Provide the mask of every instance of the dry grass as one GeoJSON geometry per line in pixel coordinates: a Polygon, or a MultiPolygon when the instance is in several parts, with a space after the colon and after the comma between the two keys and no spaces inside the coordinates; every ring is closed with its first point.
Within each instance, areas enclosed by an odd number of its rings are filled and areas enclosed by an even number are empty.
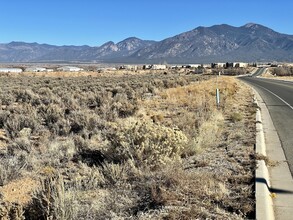
{"type": "Polygon", "coordinates": [[[288,67],[286,71],[286,69],[281,67],[282,68],[268,68],[266,72],[264,74],[263,73],[261,77],[270,78],[280,80],[286,80],[291,81],[293,80],[292,71],[291,74],[288,67]],[[276,71],[276,69],[279,69],[283,71],[276,71]],[[286,72],[282,74],[283,73],[279,74],[278,72],[286,72]]]}
{"type": "Polygon", "coordinates": [[[31,200],[32,196],[32,192],[38,188],[38,181],[28,177],[24,178],[22,178],[11,182],[7,184],[2,187],[0,187],[0,192],[3,196],[2,200],[5,202],[14,203],[18,203],[21,205],[27,205],[31,200]]]}
{"type": "Polygon", "coordinates": [[[160,96],[151,100],[144,101],[141,105],[144,106],[144,112],[143,117],[151,117],[156,123],[175,126],[186,133],[189,138],[189,143],[185,149],[186,161],[184,163],[188,172],[184,169],[174,169],[167,177],[177,181],[185,181],[173,188],[169,186],[162,189],[162,187],[156,188],[155,194],[158,198],[159,203],[164,203],[164,206],[171,207],[167,212],[168,218],[175,219],[182,217],[183,219],[198,218],[229,218],[236,219],[240,216],[230,216],[224,210],[233,210],[233,213],[251,213],[247,216],[253,216],[254,209],[253,188],[254,152],[253,148],[254,142],[254,120],[255,112],[252,102],[253,98],[248,88],[238,82],[234,78],[222,77],[218,80],[214,79],[181,87],[168,89],[159,94],[160,96]],[[221,92],[221,102],[220,109],[216,109],[215,100],[215,89],[218,84],[221,92]],[[177,196],[187,199],[193,199],[201,204],[196,204],[188,203],[177,198],[177,196]],[[193,191],[188,193],[176,192],[181,189],[187,189],[193,191]],[[243,201],[239,203],[240,190],[243,189],[243,201]],[[213,190],[214,189],[221,194],[215,194],[215,198],[209,195],[214,195],[213,190]],[[206,200],[211,203],[202,204],[202,200],[206,200]],[[198,177],[198,181],[205,180],[201,182],[194,182],[198,177]],[[179,172],[182,176],[176,176],[179,172]],[[169,200],[173,202],[169,205],[169,200]],[[159,114],[159,120],[154,120],[158,118],[159,114]],[[213,210],[216,206],[217,210],[213,210]],[[191,181],[190,186],[188,181],[191,181]],[[201,209],[197,208],[200,205],[201,209]],[[172,203],[175,202],[177,206],[172,203]]]}
{"type": "MultiPolygon", "coordinates": [[[[2,147],[0,154],[0,179],[5,186],[27,178],[38,180],[40,187],[34,194],[33,199],[26,205],[19,203],[17,210],[25,212],[21,215],[31,219],[178,219],[234,219],[253,218],[254,208],[253,188],[254,154],[254,107],[249,89],[232,77],[210,78],[187,75],[154,73],[149,75],[128,73],[122,73],[114,76],[47,78],[39,77],[1,78],[1,94],[0,123],[2,147]],[[215,103],[215,91],[218,86],[221,93],[221,102],[218,109],[215,103]]],[[[14,208],[6,204],[6,211],[14,208]]]]}
{"type": "Polygon", "coordinates": [[[270,167],[273,167],[278,165],[279,163],[279,162],[272,160],[268,157],[263,155],[259,154],[256,153],[255,155],[255,159],[258,160],[264,160],[265,164],[270,167]]]}

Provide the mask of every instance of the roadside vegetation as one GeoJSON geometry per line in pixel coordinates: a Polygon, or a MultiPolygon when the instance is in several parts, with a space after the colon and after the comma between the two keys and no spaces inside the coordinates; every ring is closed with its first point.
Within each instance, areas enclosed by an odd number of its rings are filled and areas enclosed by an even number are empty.
{"type": "Polygon", "coordinates": [[[277,68],[272,68],[271,73],[273,74],[271,75],[278,76],[293,76],[293,67],[275,67],[277,68]]]}
{"type": "Polygon", "coordinates": [[[216,75],[217,75],[220,71],[221,75],[234,76],[240,75],[244,75],[250,72],[246,69],[248,68],[214,68],[213,70],[212,68],[212,73],[216,75]]]}
{"type": "Polygon", "coordinates": [[[172,73],[89,77],[24,77],[0,76],[0,219],[237,219],[254,218],[254,183],[255,155],[254,150],[255,136],[255,107],[252,102],[253,97],[248,88],[235,78],[223,76],[219,78],[189,74],[179,74],[172,73]],[[221,102],[218,108],[215,104],[215,93],[217,86],[221,93],[221,102]]]}

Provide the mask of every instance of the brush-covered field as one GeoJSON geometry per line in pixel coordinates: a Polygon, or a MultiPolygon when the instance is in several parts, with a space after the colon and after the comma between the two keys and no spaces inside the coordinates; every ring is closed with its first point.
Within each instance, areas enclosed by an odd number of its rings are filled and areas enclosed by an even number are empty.
{"type": "Polygon", "coordinates": [[[268,68],[267,69],[265,72],[261,77],[270,78],[281,80],[284,80],[293,81],[293,66],[286,66],[282,67],[268,68]]]}
{"type": "Polygon", "coordinates": [[[0,76],[0,219],[237,219],[254,218],[255,207],[254,186],[255,155],[254,151],[255,135],[255,114],[256,108],[253,104],[253,96],[248,88],[235,78],[222,76],[217,79],[211,76],[204,76],[170,73],[158,74],[125,75],[88,77],[66,77],[0,76]],[[217,86],[220,90],[221,100],[220,107],[216,106],[215,93],[217,86]]]}

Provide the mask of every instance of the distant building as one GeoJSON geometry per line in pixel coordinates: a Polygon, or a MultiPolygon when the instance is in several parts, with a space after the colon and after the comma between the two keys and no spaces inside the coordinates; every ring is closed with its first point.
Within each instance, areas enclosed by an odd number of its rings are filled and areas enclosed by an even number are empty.
{"type": "Polygon", "coordinates": [[[57,71],[72,72],[77,72],[85,70],[83,69],[78,67],[70,66],[65,66],[63,67],[57,68],[57,71]]]}
{"type": "Polygon", "coordinates": [[[152,65],[148,64],[147,65],[143,65],[143,69],[146,70],[147,69],[151,69],[152,65]]]}
{"type": "Polygon", "coordinates": [[[155,64],[151,66],[151,69],[156,70],[164,70],[168,68],[166,67],[168,66],[164,65],[155,64]]]}
{"type": "Polygon", "coordinates": [[[0,68],[0,72],[3,73],[20,73],[24,71],[20,68],[0,68]]]}
{"type": "Polygon", "coordinates": [[[271,64],[269,63],[258,63],[256,66],[256,67],[261,68],[266,68],[271,66],[271,64]]]}
{"type": "Polygon", "coordinates": [[[211,68],[213,66],[210,64],[203,64],[202,67],[205,68],[211,68]]]}
{"type": "Polygon", "coordinates": [[[248,67],[248,63],[239,62],[235,62],[234,64],[233,62],[233,67],[239,68],[243,68],[248,67]]]}
{"type": "Polygon", "coordinates": [[[190,64],[188,65],[192,68],[198,68],[204,66],[201,64],[190,64]]]}
{"type": "Polygon", "coordinates": [[[211,68],[225,68],[226,67],[226,63],[212,63],[211,66],[211,68]]]}
{"type": "Polygon", "coordinates": [[[122,69],[127,70],[137,70],[138,68],[138,66],[136,65],[123,65],[122,67],[121,65],[119,69],[124,70],[122,69]]]}
{"type": "Polygon", "coordinates": [[[25,71],[28,72],[45,72],[48,70],[46,68],[36,67],[28,67],[30,68],[26,68],[25,71]]]}

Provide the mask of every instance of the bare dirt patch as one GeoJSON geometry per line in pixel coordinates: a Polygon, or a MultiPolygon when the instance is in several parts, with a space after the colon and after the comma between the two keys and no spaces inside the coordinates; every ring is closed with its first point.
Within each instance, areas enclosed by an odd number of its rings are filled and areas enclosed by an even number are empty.
{"type": "Polygon", "coordinates": [[[13,203],[17,203],[24,206],[28,204],[31,201],[32,197],[32,192],[36,190],[38,187],[38,182],[32,178],[26,177],[27,178],[22,178],[11,182],[7,184],[2,187],[0,187],[0,193],[3,195],[2,200],[5,202],[13,203]]]}

